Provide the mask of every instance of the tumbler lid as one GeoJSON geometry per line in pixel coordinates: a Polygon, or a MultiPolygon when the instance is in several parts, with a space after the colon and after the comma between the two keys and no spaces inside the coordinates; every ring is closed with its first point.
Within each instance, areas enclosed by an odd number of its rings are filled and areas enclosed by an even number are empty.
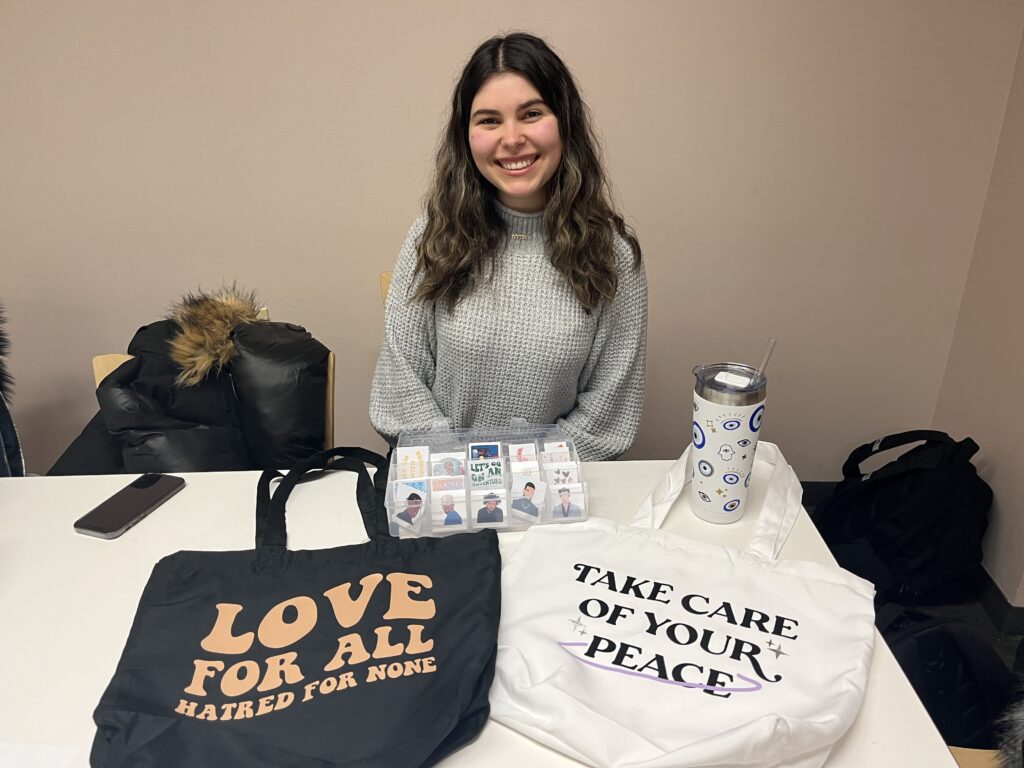
{"type": "Polygon", "coordinates": [[[731,406],[752,405],[765,399],[767,379],[765,374],[746,364],[725,362],[706,365],[698,364],[692,371],[696,379],[694,389],[695,393],[704,399],[718,404],[731,406]]]}

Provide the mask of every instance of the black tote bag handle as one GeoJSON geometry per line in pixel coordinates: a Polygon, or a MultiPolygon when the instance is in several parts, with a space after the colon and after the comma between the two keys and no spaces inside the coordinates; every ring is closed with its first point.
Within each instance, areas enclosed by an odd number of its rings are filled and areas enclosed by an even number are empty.
{"type": "Polygon", "coordinates": [[[256,548],[287,548],[286,503],[293,489],[298,483],[313,479],[320,474],[307,477],[306,473],[316,470],[323,471],[345,470],[357,473],[356,497],[367,535],[371,540],[390,535],[384,500],[389,462],[385,457],[362,448],[345,447],[331,449],[314,454],[297,464],[285,475],[275,470],[264,470],[258,483],[256,510],[256,548]],[[270,484],[279,477],[282,481],[271,496],[270,484]],[[373,465],[377,470],[372,481],[366,468],[367,464],[373,465]]]}
{"type": "Polygon", "coordinates": [[[851,452],[842,469],[844,479],[861,479],[860,465],[867,459],[876,454],[911,443],[921,441],[941,443],[952,445],[956,442],[945,432],[930,430],[913,430],[887,436],[873,442],[862,445],[851,452]]]}

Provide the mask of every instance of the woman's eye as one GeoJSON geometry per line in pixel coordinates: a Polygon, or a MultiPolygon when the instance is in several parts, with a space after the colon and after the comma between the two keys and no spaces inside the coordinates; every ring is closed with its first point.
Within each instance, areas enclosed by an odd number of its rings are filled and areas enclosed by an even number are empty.
{"type": "Polygon", "coordinates": [[[531,110],[526,113],[524,117],[527,119],[531,119],[540,117],[544,114],[539,110],[531,110]]]}

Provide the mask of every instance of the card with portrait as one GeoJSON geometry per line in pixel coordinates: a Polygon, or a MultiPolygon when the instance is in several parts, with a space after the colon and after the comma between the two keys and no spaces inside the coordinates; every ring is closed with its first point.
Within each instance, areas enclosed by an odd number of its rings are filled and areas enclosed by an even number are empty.
{"type": "Polygon", "coordinates": [[[430,451],[428,446],[408,446],[396,448],[395,463],[397,476],[395,479],[423,478],[428,476],[428,470],[430,459],[430,451]]]}
{"type": "Polygon", "coordinates": [[[465,461],[465,452],[442,452],[431,455],[432,473],[433,476],[444,476],[463,475],[465,471],[464,463],[465,461]]]}
{"type": "Polygon", "coordinates": [[[547,503],[546,494],[547,484],[538,479],[525,475],[514,473],[511,488],[509,510],[511,515],[520,520],[535,523],[541,520],[542,511],[547,503]]]}
{"type": "Polygon", "coordinates": [[[505,528],[508,524],[505,509],[506,492],[503,488],[484,491],[472,491],[470,495],[470,508],[474,528],[505,528]]]}
{"type": "Polygon", "coordinates": [[[573,522],[582,520],[586,515],[586,508],[582,485],[568,485],[566,486],[551,486],[549,515],[551,522],[573,522]]]}
{"type": "Polygon", "coordinates": [[[425,517],[425,511],[429,498],[426,488],[426,481],[409,480],[393,482],[393,498],[392,519],[400,528],[417,532],[421,531],[425,517]]]}
{"type": "Polygon", "coordinates": [[[464,476],[433,478],[431,497],[432,501],[431,510],[433,530],[438,533],[446,531],[466,530],[468,526],[467,506],[464,476]]]}
{"type": "Polygon", "coordinates": [[[501,458],[501,443],[494,441],[474,443],[467,444],[470,461],[480,460],[493,460],[501,458]]]}

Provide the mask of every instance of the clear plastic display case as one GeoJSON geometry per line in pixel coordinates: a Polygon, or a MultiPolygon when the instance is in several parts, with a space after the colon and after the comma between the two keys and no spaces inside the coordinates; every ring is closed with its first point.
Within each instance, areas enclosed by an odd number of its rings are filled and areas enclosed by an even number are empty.
{"type": "Polygon", "coordinates": [[[385,502],[393,537],[439,536],[488,528],[500,530],[524,530],[532,525],[577,522],[587,519],[586,480],[573,442],[558,425],[529,425],[484,430],[446,429],[402,433],[392,454],[385,502]]]}

